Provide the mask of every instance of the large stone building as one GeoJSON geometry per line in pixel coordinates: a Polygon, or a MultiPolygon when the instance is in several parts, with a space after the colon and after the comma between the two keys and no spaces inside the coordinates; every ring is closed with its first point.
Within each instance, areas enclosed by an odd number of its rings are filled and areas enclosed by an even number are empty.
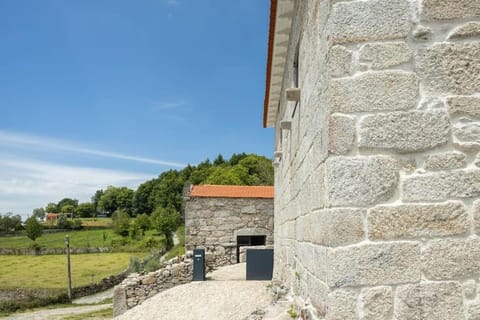
{"type": "Polygon", "coordinates": [[[240,247],[263,246],[273,246],[273,203],[274,189],[270,186],[231,186],[209,185],[197,185],[191,187],[185,206],[186,250],[192,250],[198,248],[206,249],[209,266],[216,267],[240,262],[240,247]]]}
{"type": "Polygon", "coordinates": [[[272,0],[264,120],[264,127],[275,127],[275,278],[290,286],[296,295],[315,307],[321,319],[480,319],[480,199],[480,0],[272,0]]]}

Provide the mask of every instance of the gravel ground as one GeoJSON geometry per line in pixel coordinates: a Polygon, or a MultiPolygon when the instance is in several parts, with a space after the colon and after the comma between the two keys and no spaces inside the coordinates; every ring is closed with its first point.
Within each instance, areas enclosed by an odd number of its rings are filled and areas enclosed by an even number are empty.
{"type": "Polygon", "coordinates": [[[245,264],[237,264],[232,266],[221,268],[207,275],[208,281],[187,283],[162,292],[147,300],[141,305],[129,310],[121,316],[114,318],[120,320],[146,320],[151,319],[174,320],[242,320],[256,310],[270,304],[272,299],[271,295],[266,287],[271,281],[245,281],[245,264]]]}
{"type": "Polygon", "coordinates": [[[258,281],[206,281],[204,282],[194,282],[176,287],[162,292],[147,300],[141,305],[129,310],[121,316],[114,318],[120,320],[133,320],[137,319],[146,320],[151,319],[174,320],[240,320],[245,318],[258,308],[262,307],[270,303],[271,298],[265,287],[270,282],[258,281]]]}

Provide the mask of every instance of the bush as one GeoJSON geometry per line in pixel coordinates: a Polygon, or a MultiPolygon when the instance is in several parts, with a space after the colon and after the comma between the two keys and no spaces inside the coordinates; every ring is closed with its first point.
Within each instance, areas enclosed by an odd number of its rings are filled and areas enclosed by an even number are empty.
{"type": "Polygon", "coordinates": [[[82,223],[80,219],[76,219],[72,221],[70,221],[69,225],[70,229],[75,230],[79,230],[83,228],[82,223]]]}
{"type": "Polygon", "coordinates": [[[70,229],[70,224],[66,216],[64,215],[59,215],[57,221],[57,228],[62,229],[70,229]]]}
{"type": "Polygon", "coordinates": [[[113,225],[113,231],[117,234],[122,235],[120,236],[125,237],[129,235],[130,221],[130,216],[123,210],[118,210],[113,213],[112,217],[113,225]]]}
{"type": "Polygon", "coordinates": [[[131,273],[138,273],[143,271],[143,266],[142,262],[138,257],[134,256],[133,256],[131,258],[130,256],[130,261],[128,269],[131,273]]]}
{"type": "Polygon", "coordinates": [[[156,259],[149,259],[145,262],[144,266],[144,270],[147,272],[152,272],[159,269],[161,265],[160,263],[160,259],[158,258],[154,258],[156,259]]]}
{"type": "Polygon", "coordinates": [[[143,240],[141,246],[142,248],[146,248],[151,249],[158,248],[163,246],[163,241],[155,239],[154,237],[150,237],[148,238],[143,240]]]}
{"type": "Polygon", "coordinates": [[[37,221],[36,217],[32,216],[33,217],[28,218],[25,223],[25,230],[27,237],[34,241],[43,234],[43,229],[39,222],[37,221]]]}

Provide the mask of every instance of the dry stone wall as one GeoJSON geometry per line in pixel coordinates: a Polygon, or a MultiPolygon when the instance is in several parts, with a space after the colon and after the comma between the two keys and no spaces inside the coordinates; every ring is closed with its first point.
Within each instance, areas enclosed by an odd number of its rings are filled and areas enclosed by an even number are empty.
{"type": "Polygon", "coordinates": [[[142,274],[135,273],[131,274],[120,284],[114,288],[113,303],[113,310],[114,316],[120,315],[129,309],[135,307],[154,295],[164,290],[192,281],[193,271],[193,254],[191,251],[182,256],[176,257],[169,260],[163,268],[153,272],[142,274]]]}
{"type": "Polygon", "coordinates": [[[273,199],[241,198],[199,198],[191,198],[186,201],[185,217],[186,231],[186,250],[190,250],[201,248],[206,249],[206,260],[208,265],[215,268],[221,266],[237,263],[237,236],[249,236],[262,235],[266,236],[266,245],[273,245],[273,199]]]}
{"type": "Polygon", "coordinates": [[[283,84],[284,89],[296,84],[295,60],[298,56],[298,83],[302,93],[299,103],[282,100],[276,125],[276,150],[282,150],[282,157],[275,174],[275,278],[284,282],[299,296],[316,307],[318,319],[480,319],[480,298],[478,294],[480,265],[480,0],[307,0],[296,1],[283,84]],[[281,120],[292,121],[291,129],[281,129],[281,120]]]}

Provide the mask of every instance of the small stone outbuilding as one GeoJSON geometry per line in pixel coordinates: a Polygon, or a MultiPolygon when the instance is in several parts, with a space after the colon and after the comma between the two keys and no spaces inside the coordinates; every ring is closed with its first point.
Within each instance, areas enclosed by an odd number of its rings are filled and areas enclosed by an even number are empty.
{"type": "Polygon", "coordinates": [[[206,248],[206,259],[209,266],[215,267],[237,263],[241,261],[241,249],[250,246],[273,246],[273,208],[274,188],[270,186],[235,186],[213,185],[197,185],[191,187],[186,201],[185,212],[186,238],[186,250],[192,250],[198,248],[206,248]]]}

